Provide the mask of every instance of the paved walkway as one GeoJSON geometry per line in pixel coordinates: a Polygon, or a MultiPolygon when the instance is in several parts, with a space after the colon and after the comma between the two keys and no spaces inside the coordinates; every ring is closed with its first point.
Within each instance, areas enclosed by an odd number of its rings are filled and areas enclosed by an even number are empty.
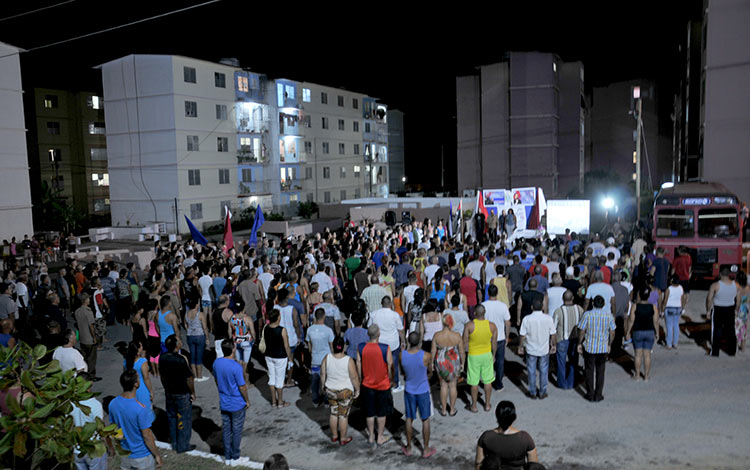
{"type": "MultiPolygon", "coordinates": [[[[747,436],[750,432],[750,408],[747,403],[750,380],[750,351],[733,358],[722,355],[719,359],[708,357],[702,346],[711,330],[700,315],[705,313],[705,291],[693,291],[683,323],[683,332],[677,352],[655,347],[651,382],[633,382],[626,371],[630,365],[627,360],[608,363],[603,403],[590,403],[584,400],[582,386],[570,391],[559,390],[551,384],[548,399],[542,401],[526,399],[526,375],[522,360],[510,351],[506,356],[505,391],[492,397],[493,404],[505,398],[516,403],[518,415],[516,426],[529,432],[535,440],[541,461],[550,469],[680,469],[688,467],[707,469],[747,468],[750,449],[747,445],[747,436]]],[[[354,442],[342,448],[329,442],[327,408],[313,409],[309,393],[301,396],[297,388],[285,389],[285,399],[293,405],[281,410],[271,408],[265,372],[256,362],[255,387],[250,390],[251,407],[247,415],[241,455],[260,462],[276,451],[285,454],[294,468],[310,470],[351,467],[365,469],[402,468],[407,470],[421,468],[429,463],[417,456],[406,458],[400,453],[400,442],[403,438],[403,394],[394,394],[395,413],[388,423],[395,440],[375,450],[367,446],[362,415],[353,410],[350,422],[354,442]]],[[[455,417],[433,416],[432,443],[439,452],[428,460],[433,468],[472,469],[476,442],[482,431],[495,426],[494,413],[472,414],[462,408],[469,392],[463,388],[459,393],[459,414],[455,417]]],[[[217,389],[211,380],[196,384],[198,398],[195,404],[192,441],[199,450],[217,452],[222,448],[217,389]]],[[[118,379],[123,361],[113,346],[119,340],[129,340],[129,331],[120,326],[110,328],[110,340],[99,356],[98,371],[105,378],[94,386],[104,397],[119,393],[118,379]]],[[[158,439],[168,441],[165,414],[159,411],[155,429],[158,439]]],[[[155,385],[155,407],[164,410],[163,388],[157,378],[155,385]]]]}

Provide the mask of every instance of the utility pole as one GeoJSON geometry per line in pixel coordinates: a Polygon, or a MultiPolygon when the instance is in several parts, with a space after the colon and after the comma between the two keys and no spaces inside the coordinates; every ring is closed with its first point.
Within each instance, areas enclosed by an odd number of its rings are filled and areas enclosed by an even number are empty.
{"type": "Polygon", "coordinates": [[[636,222],[640,221],[641,215],[641,139],[642,129],[641,122],[642,100],[640,96],[640,87],[635,86],[633,90],[633,96],[636,101],[636,127],[637,125],[636,134],[636,188],[637,220],[636,222]]]}

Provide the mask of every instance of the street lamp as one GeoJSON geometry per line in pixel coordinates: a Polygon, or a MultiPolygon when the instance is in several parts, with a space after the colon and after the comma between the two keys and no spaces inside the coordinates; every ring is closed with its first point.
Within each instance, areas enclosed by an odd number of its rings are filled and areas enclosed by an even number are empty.
{"type": "Polygon", "coordinates": [[[674,187],[674,183],[672,182],[666,182],[661,185],[661,189],[666,189],[674,187]]]}

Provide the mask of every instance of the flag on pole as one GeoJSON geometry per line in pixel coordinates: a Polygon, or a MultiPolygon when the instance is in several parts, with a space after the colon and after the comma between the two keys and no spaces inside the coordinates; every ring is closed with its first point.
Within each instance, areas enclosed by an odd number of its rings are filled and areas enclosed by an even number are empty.
{"type": "Polygon", "coordinates": [[[463,200],[459,199],[456,221],[456,231],[457,235],[461,233],[462,240],[460,241],[463,241],[463,230],[462,226],[463,220],[462,201],[463,200]]]}
{"type": "Polygon", "coordinates": [[[207,240],[200,232],[186,215],[184,215],[185,218],[192,237],[195,242],[203,246],[207,246],[208,242],[207,240]]]}
{"type": "Polygon", "coordinates": [[[265,221],[261,207],[258,205],[256,209],[255,215],[248,244],[253,246],[257,245],[257,233],[258,229],[262,226],[265,221]]]}
{"type": "Polygon", "coordinates": [[[234,244],[233,240],[231,224],[231,212],[227,206],[225,206],[225,213],[226,211],[224,234],[223,238],[224,244],[223,250],[225,255],[227,255],[230,249],[234,248],[234,244]]]}
{"type": "Polygon", "coordinates": [[[527,222],[526,227],[531,230],[535,230],[539,229],[540,225],[540,201],[539,188],[536,188],[535,201],[528,218],[527,222]]]}
{"type": "Polygon", "coordinates": [[[449,220],[448,227],[449,237],[453,237],[453,212],[452,201],[450,201],[449,204],[449,220]]]}

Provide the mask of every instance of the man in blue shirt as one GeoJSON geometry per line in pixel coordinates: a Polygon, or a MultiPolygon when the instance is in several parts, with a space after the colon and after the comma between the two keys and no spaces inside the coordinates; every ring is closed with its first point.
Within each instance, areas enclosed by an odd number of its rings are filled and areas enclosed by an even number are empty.
{"type": "Polygon", "coordinates": [[[331,344],[334,339],[334,334],[332,330],[324,324],[326,313],[322,307],[315,310],[315,322],[307,331],[306,339],[308,348],[311,352],[311,370],[312,378],[311,383],[312,401],[315,406],[320,406],[325,399],[325,395],[321,395],[320,385],[320,369],[322,362],[326,355],[332,351],[331,344]]]}
{"type": "Polygon", "coordinates": [[[232,359],[235,354],[235,346],[232,340],[226,339],[221,342],[221,349],[224,357],[216,359],[213,365],[213,371],[219,394],[222,420],[222,428],[225,462],[227,466],[240,458],[240,446],[245,417],[246,409],[250,406],[242,367],[239,363],[232,359]]]}
{"type": "Polygon", "coordinates": [[[120,383],[123,389],[123,393],[111,401],[108,410],[110,420],[121,428],[123,433],[122,447],[130,452],[130,455],[121,457],[121,470],[153,470],[155,464],[161,468],[163,462],[155,444],[155,439],[151,429],[152,421],[152,414],[150,409],[136,400],[136,391],[139,385],[138,373],[131,369],[122,373],[120,377],[120,383]]]}

